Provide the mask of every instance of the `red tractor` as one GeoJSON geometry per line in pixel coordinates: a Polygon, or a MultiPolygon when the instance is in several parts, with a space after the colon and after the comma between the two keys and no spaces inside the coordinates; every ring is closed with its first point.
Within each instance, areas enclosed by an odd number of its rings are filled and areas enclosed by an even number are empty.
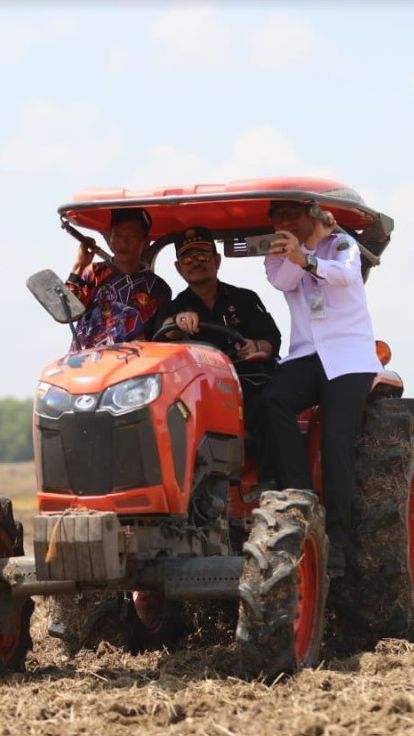
{"type": "MultiPolygon", "coordinates": [[[[31,595],[51,595],[54,607],[48,630],[74,650],[95,640],[103,621],[110,621],[121,642],[137,650],[171,641],[181,630],[181,614],[184,601],[233,601],[238,609],[236,632],[242,676],[253,677],[263,674],[270,682],[282,672],[317,664],[324,630],[328,578],[326,570],[327,550],[320,465],[320,418],[317,406],[298,417],[312,468],[313,489],[257,492],[255,462],[245,444],[242,393],[231,359],[211,345],[180,341],[163,342],[163,327],[152,341],[124,343],[73,352],[48,364],[41,373],[34,408],[34,446],[38,493],[38,513],[34,520],[34,559],[23,556],[22,529],[14,520],[9,500],[0,500],[0,662],[3,669],[22,669],[30,641],[31,595]]],[[[353,561],[348,573],[330,586],[336,629],[369,644],[383,636],[408,636],[412,632],[414,551],[413,538],[413,421],[398,374],[384,369],[374,381],[357,450],[357,487],[355,491],[353,561]]],[[[139,192],[120,190],[95,190],[79,193],[70,204],[58,208],[63,225],[79,236],[76,226],[108,235],[111,208],[145,206],[153,220],[152,241],[144,257],[152,269],[162,248],[170,246],[174,233],[198,222],[209,228],[229,259],[263,255],[272,232],[266,214],[270,200],[309,200],[334,213],[338,226],[354,236],[360,245],[364,280],[389,242],[394,221],[366,206],[357,193],[337,182],[306,179],[267,179],[139,192]]],[[[82,315],[83,307],[52,272],[46,271],[29,278],[28,286],[56,320],[71,324],[82,315]]],[[[384,343],[378,343],[384,367],[390,353],[384,343]]],[[[239,334],[223,327],[230,341],[242,339],[239,334]]]]}

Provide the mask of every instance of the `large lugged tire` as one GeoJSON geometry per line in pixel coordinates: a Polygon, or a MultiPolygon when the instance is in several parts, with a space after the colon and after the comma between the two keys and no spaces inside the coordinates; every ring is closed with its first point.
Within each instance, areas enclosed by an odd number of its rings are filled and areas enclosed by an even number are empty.
{"type": "Polygon", "coordinates": [[[49,634],[61,639],[64,652],[71,657],[81,649],[96,649],[100,642],[104,641],[135,654],[168,646],[173,646],[184,633],[185,629],[181,604],[175,601],[166,600],[163,595],[155,592],[129,593],[122,593],[109,596],[107,592],[92,591],[74,595],[65,594],[51,597],[49,609],[49,634]]]}
{"type": "Polygon", "coordinates": [[[50,635],[61,639],[63,652],[71,657],[81,649],[95,649],[101,641],[106,641],[114,646],[127,648],[127,636],[126,631],[129,603],[125,606],[122,594],[110,594],[106,591],[90,591],[76,594],[63,594],[51,596],[49,602],[48,631],[50,635]]]}
{"type": "MultiPolygon", "coordinates": [[[[33,648],[30,633],[30,620],[34,607],[32,599],[12,600],[6,586],[0,590],[0,614],[2,618],[1,624],[4,624],[4,633],[0,633],[0,672],[15,671],[21,672],[25,670],[25,660],[28,650],[33,648]]],[[[11,500],[5,497],[0,497],[0,558],[24,555],[23,542],[23,528],[20,522],[14,520],[11,500]]]]}
{"type": "Polygon", "coordinates": [[[368,404],[365,412],[362,432],[357,443],[356,479],[357,486],[354,498],[351,557],[347,574],[342,580],[334,581],[331,592],[342,635],[350,640],[354,638],[356,645],[373,645],[382,637],[412,637],[414,632],[414,609],[413,586],[414,560],[414,420],[402,399],[381,399],[368,404]]]}
{"type": "Polygon", "coordinates": [[[239,647],[241,663],[241,674],[249,679],[262,675],[270,683],[281,673],[291,673],[301,666],[314,666],[318,661],[324,626],[324,615],[328,581],[326,572],[327,556],[327,538],[325,534],[325,513],[313,492],[288,489],[282,492],[268,490],[262,494],[259,508],[253,511],[253,524],[248,540],[244,545],[246,560],[239,587],[241,601],[236,636],[239,647]]]}

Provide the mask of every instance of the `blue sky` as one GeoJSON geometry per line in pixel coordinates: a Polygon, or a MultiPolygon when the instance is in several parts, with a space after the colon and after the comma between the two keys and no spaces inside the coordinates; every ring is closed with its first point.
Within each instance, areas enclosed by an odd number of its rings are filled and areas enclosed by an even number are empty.
{"type": "MultiPolygon", "coordinates": [[[[393,353],[391,367],[403,377],[408,395],[414,396],[412,291],[413,287],[414,175],[414,7],[409,3],[222,2],[90,3],[0,3],[0,59],[2,98],[0,125],[0,189],[2,217],[1,253],[3,266],[1,328],[4,342],[1,395],[31,396],[42,364],[66,351],[70,338],[67,327],[53,323],[24,287],[29,274],[49,266],[65,279],[75,255],[74,241],[60,229],[56,209],[84,187],[145,187],[279,175],[324,176],[342,181],[360,192],[369,205],[395,217],[395,233],[378,269],[372,270],[366,289],[376,336],[389,342],[393,353]]],[[[239,263],[226,262],[221,278],[259,291],[283,332],[283,354],[288,347],[289,319],[283,297],[267,284],[260,258],[239,263]]],[[[161,257],[158,270],[177,292],[183,285],[172,269],[171,257],[161,257]]]]}

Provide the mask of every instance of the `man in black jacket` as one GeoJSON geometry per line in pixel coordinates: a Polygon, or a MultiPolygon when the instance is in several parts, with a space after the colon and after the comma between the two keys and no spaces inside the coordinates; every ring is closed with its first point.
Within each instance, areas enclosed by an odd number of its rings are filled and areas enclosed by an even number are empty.
{"type": "Polygon", "coordinates": [[[178,294],[176,298],[158,312],[158,322],[162,324],[176,324],[182,332],[192,335],[197,341],[210,343],[231,356],[242,384],[245,406],[246,427],[256,435],[257,420],[254,416],[258,397],[268,378],[272,376],[281,341],[280,332],[271,316],[256,293],[250,290],[226,284],[217,279],[221,258],[217,251],[213,236],[206,227],[193,226],[178,234],[175,241],[177,259],[175,266],[189,287],[178,294]],[[243,343],[232,346],[227,337],[198,326],[200,322],[210,322],[237,330],[245,338],[243,343]]]}

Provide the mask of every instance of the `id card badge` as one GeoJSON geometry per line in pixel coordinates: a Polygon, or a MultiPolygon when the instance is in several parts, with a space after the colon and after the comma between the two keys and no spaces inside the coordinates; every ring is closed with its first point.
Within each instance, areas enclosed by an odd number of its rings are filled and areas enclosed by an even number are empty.
{"type": "Polygon", "coordinates": [[[309,300],[310,315],[311,319],[324,319],[326,315],[323,294],[321,290],[319,290],[314,292],[310,295],[309,300]]]}

